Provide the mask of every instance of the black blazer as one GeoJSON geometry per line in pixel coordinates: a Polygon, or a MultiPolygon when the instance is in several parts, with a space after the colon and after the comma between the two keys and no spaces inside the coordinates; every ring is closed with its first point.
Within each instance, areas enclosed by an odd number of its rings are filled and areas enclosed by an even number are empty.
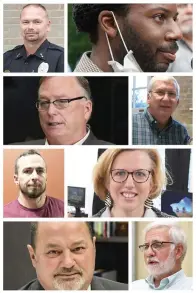
{"type": "MultiPolygon", "coordinates": [[[[92,131],[90,129],[90,133],[88,137],[84,142],[83,145],[112,145],[112,143],[97,139],[94,135],[92,131]]],[[[36,140],[32,140],[23,142],[13,143],[13,145],[44,145],[45,143],[45,139],[40,139],[36,140]]]]}
{"type": "MultiPolygon", "coordinates": [[[[91,290],[128,290],[128,285],[126,284],[121,283],[98,277],[93,277],[91,284],[91,290]]],[[[44,289],[41,285],[37,279],[35,279],[33,280],[18,290],[44,290],[44,289]]]]}

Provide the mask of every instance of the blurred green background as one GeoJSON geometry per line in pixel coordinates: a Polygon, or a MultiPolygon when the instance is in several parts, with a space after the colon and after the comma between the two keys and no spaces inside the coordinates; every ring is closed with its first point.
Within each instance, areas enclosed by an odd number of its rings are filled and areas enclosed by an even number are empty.
{"type": "Polygon", "coordinates": [[[83,33],[77,32],[77,30],[74,22],[72,18],[72,4],[68,4],[68,61],[70,66],[72,70],[73,71],[82,54],[86,51],[87,51],[91,50],[91,46],[92,47],[87,33],[83,33]]]}

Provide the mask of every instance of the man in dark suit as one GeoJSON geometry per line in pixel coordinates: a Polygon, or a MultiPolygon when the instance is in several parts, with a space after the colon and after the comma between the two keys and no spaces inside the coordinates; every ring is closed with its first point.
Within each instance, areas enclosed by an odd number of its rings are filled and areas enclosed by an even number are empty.
{"type": "Polygon", "coordinates": [[[39,113],[40,124],[45,135],[45,139],[29,141],[16,144],[41,145],[49,145],[47,144],[56,145],[72,145],[76,144],[81,145],[101,145],[112,144],[105,141],[97,139],[92,132],[89,125],[87,123],[90,118],[92,111],[92,106],[91,93],[88,81],[84,77],[74,76],[54,76],[50,77],[43,77],[40,81],[40,86],[36,106],[39,113]]]}
{"type": "Polygon", "coordinates": [[[91,227],[88,222],[35,222],[31,224],[31,245],[27,245],[32,264],[36,270],[37,278],[21,288],[20,290],[128,290],[128,286],[124,284],[104,279],[104,278],[93,277],[93,275],[95,264],[95,256],[96,252],[95,247],[95,237],[93,236],[91,227]]]}

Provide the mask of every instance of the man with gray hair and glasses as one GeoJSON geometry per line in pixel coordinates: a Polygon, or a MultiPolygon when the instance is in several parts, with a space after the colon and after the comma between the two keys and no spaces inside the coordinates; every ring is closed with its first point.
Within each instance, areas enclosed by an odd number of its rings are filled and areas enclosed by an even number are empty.
{"type": "Polygon", "coordinates": [[[142,113],[134,114],[132,124],[132,143],[135,145],[182,145],[189,144],[191,140],[186,128],[180,123],[172,118],[172,115],[176,109],[179,103],[180,95],[180,89],[179,85],[177,81],[174,77],[170,76],[153,76],[148,85],[148,90],[147,101],[148,107],[142,113]]]}
{"type": "Polygon", "coordinates": [[[139,245],[139,249],[144,253],[144,257],[145,265],[149,275],[146,279],[137,280],[132,283],[132,289],[137,290],[188,290],[192,289],[192,278],[186,276],[182,268],[182,263],[185,257],[187,249],[187,241],[185,233],[181,227],[175,222],[169,222],[166,221],[162,222],[155,222],[148,224],[144,230],[145,240],[144,244],[139,245]]]}
{"type": "Polygon", "coordinates": [[[103,145],[112,144],[105,141],[97,139],[92,132],[88,124],[92,111],[92,104],[90,87],[87,79],[79,76],[50,76],[41,78],[36,106],[38,110],[41,127],[45,135],[45,139],[29,141],[16,144],[41,145],[103,145]]]}

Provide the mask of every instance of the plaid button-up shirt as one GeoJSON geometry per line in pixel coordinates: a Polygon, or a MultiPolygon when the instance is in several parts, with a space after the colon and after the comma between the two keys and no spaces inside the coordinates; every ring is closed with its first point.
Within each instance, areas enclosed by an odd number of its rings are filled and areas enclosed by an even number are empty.
{"type": "Polygon", "coordinates": [[[132,144],[135,145],[184,145],[190,143],[190,138],[186,129],[182,124],[175,120],[170,117],[169,123],[165,128],[160,130],[157,125],[158,123],[152,116],[147,109],[142,113],[134,114],[132,124],[132,144]]]}

